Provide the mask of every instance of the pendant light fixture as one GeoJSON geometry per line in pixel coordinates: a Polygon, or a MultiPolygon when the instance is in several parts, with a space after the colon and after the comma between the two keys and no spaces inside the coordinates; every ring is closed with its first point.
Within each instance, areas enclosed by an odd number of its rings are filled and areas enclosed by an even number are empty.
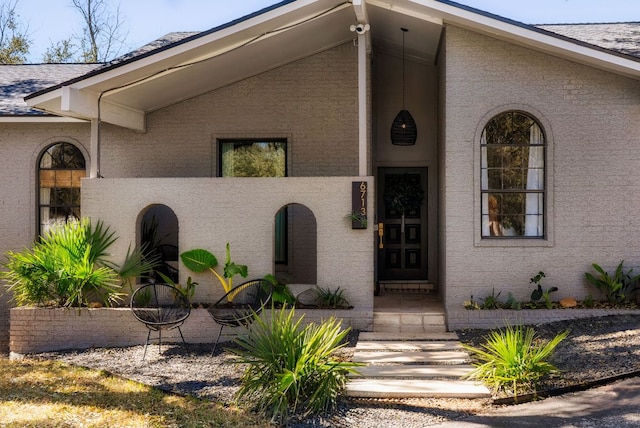
{"type": "Polygon", "coordinates": [[[402,42],[402,100],[403,98],[402,109],[395,118],[392,124],[390,133],[392,145],[407,146],[414,145],[417,137],[417,129],[415,121],[409,112],[405,108],[405,34],[409,30],[405,28],[401,28],[403,37],[402,42]]]}

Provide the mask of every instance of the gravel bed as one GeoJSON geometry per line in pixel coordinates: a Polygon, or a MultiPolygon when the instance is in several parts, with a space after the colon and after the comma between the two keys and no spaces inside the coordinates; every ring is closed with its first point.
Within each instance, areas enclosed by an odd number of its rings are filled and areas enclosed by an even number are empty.
{"type": "MultiPolygon", "coordinates": [[[[161,355],[157,345],[150,345],[143,361],[143,346],[46,353],[33,355],[38,358],[55,359],[82,366],[102,370],[172,392],[189,395],[232,405],[243,368],[231,353],[219,348],[211,358],[211,344],[189,345],[188,349],[176,344],[163,345],[161,355]]],[[[622,315],[608,317],[563,321],[535,326],[540,337],[549,338],[567,329],[572,333],[560,344],[550,361],[561,370],[561,375],[546,380],[539,390],[575,385],[616,375],[640,370],[640,316],[622,315]]],[[[451,399],[357,400],[344,398],[340,401],[336,412],[330,416],[292,422],[291,427],[328,427],[361,428],[382,426],[409,428],[433,425],[446,421],[463,419],[470,414],[491,411],[492,405],[490,399],[451,399]]],[[[465,330],[457,332],[464,343],[479,345],[488,330],[465,330]]],[[[342,349],[342,357],[349,358],[353,354],[358,332],[351,332],[348,346],[342,349]]],[[[228,341],[224,347],[234,346],[228,341]]]]}

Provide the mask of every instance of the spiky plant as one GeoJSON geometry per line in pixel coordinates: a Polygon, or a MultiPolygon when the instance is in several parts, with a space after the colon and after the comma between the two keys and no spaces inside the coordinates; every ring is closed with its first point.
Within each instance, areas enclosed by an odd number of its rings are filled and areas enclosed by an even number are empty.
{"type": "Polygon", "coordinates": [[[496,391],[511,387],[516,398],[522,389],[531,388],[535,391],[536,384],[543,376],[557,371],[556,367],[547,361],[559,343],[567,337],[568,331],[562,332],[549,341],[545,342],[537,338],[534,328],[528,327],[507,325],[505,329],[491,331],[484,344],[477,348],[463,343],[463,347],[471,353],[479,362],[474,363],[475,369],[465,377],[482,381],[495,389],[496,391]]]}
{"type": "Polygon", "coordinates": [[[278,311],[272,308],[269,322],[257,316],[248,334],[235,339],[241,349],[230,349],[240,357],[240,362],[249,364],[241,380],[241,387],[237,395],[239,399],[270,415],[274,421],[282,423],[291,415],[305,416],[324,412],[334,407],[339,394],[345,386],[348,374],[356,371],[357,363],[341,361],[333,354],[344,345],[349,329],[342,329],[337,319],[331,318],[319,324],[311,323],[301,327],[302,317],[295,319],[294,310],[284,307],[278,311]]]}

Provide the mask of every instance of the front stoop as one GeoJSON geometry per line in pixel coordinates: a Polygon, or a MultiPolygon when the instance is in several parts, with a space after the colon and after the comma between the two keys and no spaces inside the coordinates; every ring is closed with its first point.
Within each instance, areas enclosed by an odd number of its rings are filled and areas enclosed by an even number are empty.
{"type": "Polygon", "coordinates": [[[352,377],[348,383],[346,392],[348,396],[362,398],[487,398],[491,396],[490,392],[484,385],[471,381],[465,381],[460,378],[474,369],[469,364],[469,354],[462,348],[456,333],[413,333],[400,335],[391,333],[364,333],[360,334],[353,360],[367,365],[360,368],[360,375],[352,377]]]}

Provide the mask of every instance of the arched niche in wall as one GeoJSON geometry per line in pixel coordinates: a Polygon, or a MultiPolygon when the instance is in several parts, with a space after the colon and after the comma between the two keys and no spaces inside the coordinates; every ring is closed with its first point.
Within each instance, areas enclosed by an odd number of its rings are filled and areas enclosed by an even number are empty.
{"type": "Polygon", "coordinates": [[[293,203],[283,207],[275,214],[274,247],[275,276],[282,282],[289,284],[317,284],[317,224],[315,216],[309,208],[301,204],[293,203]]]}
{"type": "Polygon", "coordinates": [[[157,255],[160,259],[160,264],[156,269],[153,275],[155,280],[159,281],[163,281],[162,277],[157,272],[164,274],[177,284],[179,280],[178,262],[179,258],[179,229],[178,218],[171,208],[162,204],[155,204],[149,206],[143,210],[139,216],[138,230],[139,242],[140,245],[146,245],[145,252],[150,255],[157,255]]]}

